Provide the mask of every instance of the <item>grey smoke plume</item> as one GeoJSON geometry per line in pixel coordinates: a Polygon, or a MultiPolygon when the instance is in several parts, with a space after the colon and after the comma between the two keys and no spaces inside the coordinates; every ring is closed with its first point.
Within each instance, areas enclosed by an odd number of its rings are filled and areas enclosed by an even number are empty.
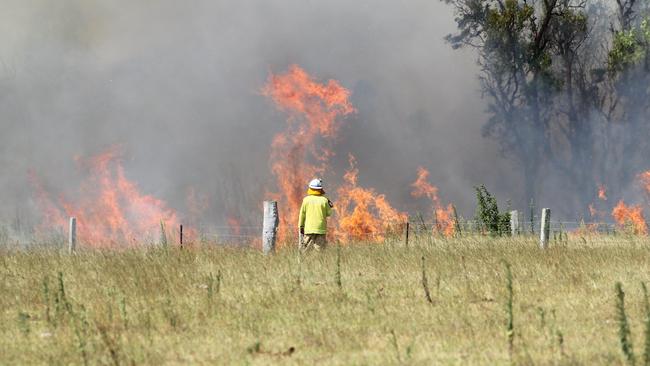
{"type": "Polygon", "coordinates": [[[84,174],[75,164],[72,157],[94,155],[116,144],[122,148],[127,177],[137,182],[142,190],[164,200],[183,215],[190,187],[210,201],[205,224],[222,224],[229,214],[257,221],[264,190],[273,190],[274,181],[267,166],[271,138],[285,127],[285,116],[258,92],[271,72],[282,72],[294,62],[319,79],[336,79],[352,91],[352,99],[359,112],[347,121],[338,144],[334,173],[344,174],[348,152],[357,156],[361,185],[376,187],[401,210],[428,210],[427,205],[414,202],[409,193],[418,165],[428,168],[444,202],[454,202],[465,217],[474,214],[473,184],[484,183],[503,199],[520,196],[520,175],[509,171],[509,162],[499,157],[495,144],[481,137],[480,130],[485,118],[476,80],[475,55],[454,51],[442,39],[455,29],[451,9],[441,2],[424,0],[406,2],[368,0],[360,1],[176,1],[5,0],[0,15],[0,203],[0,217],[4,222],[18,217],[34,224],[38,219],[32,188],[27,182],[28,170],[34,170],[51,193],[73,197],[84,174]]]}

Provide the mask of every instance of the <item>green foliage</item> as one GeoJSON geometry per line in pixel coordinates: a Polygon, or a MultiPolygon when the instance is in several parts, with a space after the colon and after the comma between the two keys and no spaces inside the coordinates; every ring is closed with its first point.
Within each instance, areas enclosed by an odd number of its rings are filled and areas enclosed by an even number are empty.
{"type": "Polygon", "coordinates": [[[216,279],[213,275],[211,271],[209,275],[208,274],[206,287],[207,293],[207,300],[209,304],[211,304],[215,293],[219,294],[221,285],[221,281],[222,275],[220,269],[217,273],[216,279]]]}
{"type": "Polygon", "coordinates": [[[648,292],[646,284],[642,282],[641,284],[643,293],[644,315],[645,315],[644,322],[644,352],[643,354],[644,360],[643,364],[646,366],[650,365],[650,302],[648,296],[648,292]]]}
{"type": "Polygon", "coordinates": [[[338,288],[342,289],[341,268],[341,247],[340,243],[337,243],[336,248],[336,265],[335,278],[335,282],[338,288]]]}
{"type": "Polygon", "coordinates": [[[169,324],[173,328],[179,327],[180,319],[178,313],[175,308],[172,299],[172,295],[168,292],[166,298],[162,310],[163,308],[163,313],[169,324]]]}
{"type": "Polygon", "coordinates": [[[55,296],[55,312],[57,321],[61,321],[65,314],[65,312],[72,313],[72,308],[71,304],[68,300],[66,295],[63,274],[60,270],[58,273],[58,290],[55,296]]]}
{"type": "Polygon", "coordinates": [[[557,329],[555,334],[556,338],[557,347],[561,356],[565,355],[564,354],[564,336],[561,330],[557,329]]]}
{"type": "Polygon", "coordinates": [[[514,353],[514,340],[515,336],[514,323],[513,304],[514,296],[513,283],[511,267],[509,263],[504,261],[506,272],[506,288],[507,292],[506,305],[506,313],[507,317],[506,326],[506,333],[508,346],[508,350],[511,362],[512,362],[514,353]]]}
{"type": "Polygon", "coordinates": [[[608,58],[608,66],[610,71],[615,73],[624,71],[633,66],[638,64],[647,59],[650,51],[650,24],[649,19],[644,19],[638,27],[634,27],[627,30],[618,31],[614,33],[612,48],[609,53],[608,58]]]}
{"type": "Polygon", "coordinates": [[[88,340],[87,342],[88,335],[90,331],[90,325],[87,320],[85,307],[81,306],[76,320],[73,325],[76,341],[77,349],[82,359],[84,365],[89,365],[88,356],[87,346],[88,340]]]}
{"type": "Polygon", "coordinates": [[[120,299],[119,307],[120,309],[120,313],[123,323],[125,329],[128,329],[129,324],[127,310],[126,300],[124,296],[123,295],[120,299]]]}
{"type": "MultiPolygon", "coordinates": [[[[506,0],[505,4],[503,8],[487,8],[486,13],[485,31],[487,35],[486,42],[486,46],[492,50],[498,52],[512,52],[514,47],[516,51],[521,52],[520,56],[524,56],[523,52],[526,52],[526,38],[530,34],[532,26],[534,22],[534,9],[531,5],[520,3],[515,0],[506,0]]],[[[520,61],[524,61],[523,57],[520,61]]]]}
{"type": "Polygon", "coordinates": [[[423,255],[421,258],[421,276],[422,274],[421,280],[422,286],[424,291],[425,297],[428,303],[433,304],[433,302],[432,298],[430,294],[430,288],[429,290],[428,280],[426,272],[425,262],[425,258],[423,255]]]}
{"type": "Polygon", "coordinates": [[[42,283],[42,287],[43,303],[45,306],[44,312],[44,316],[45,320],[49,323],[51,322],[50,307],[50,297],[49,282],[49,278],[48,276],[44,276],[42,283]]]}
{"type": "Polygon", "coordinates": [[[510,233],[510,213],[508,212],[500,213],[496,199],[490,192],[489,193],[483,184],[479,186],[475,187],[477,200],[477,205],[476,218],[480,225],[492,235],[506,235],[510,233]]]}
{"type": "Polygon", "coordinates": [[[593,200],[592,194],[596,189],[594,176],[604,182],[607,176],[621,176],[630,183],[636,173],[636,167],[628,166],[631,155],[640,160],[647,156],[650,148],[606,152],[603,161],[619,161],[615,164],[595,164],[592,158],[602,151],[601,146],[616,138],[614,132],[600,133],[607,123],[629,124],[641,131],[631,133],[620,146],[639,146],[644,143],[643,136],[648,136],[647,118],[650,69],[650,27],[647,18],[648,1],[625,1],[617,4],[610,2],[599,4],[569,0],[528,1],[520,0],[444,0],[454,7],[458,32],[446,38],[453,48],[467,47],[477,51],[482,92],[488,103],[488,118],[482,129],[483,135],[497,141],[505,152],[524,166],[525,192],[520,202],[533,198],[537,195],[541,162],[548,162],[555,167],[563,184],[575,185],[581,207],[587,207],[593,200]],[[639,72],[622,79],[616,75],[632,67],[639,72]],[[608,25],[609,19],[618,20],[608,25]]]}
{"type": "Polygon", "coordinates": [[[622,288],[622,284],[618,281],[615,286],[616,296],[616,311],[618,326],[619,341],[621,346],[621,349],[629,365],[635,365],[635,357],[632,344],[630,327],[625,310],[625,294],[622,288]]]}
{"type": "Polygon", "coordinates": [[[402,364],[402,362],[399,347],[397,340],[397,338],[394,330],[392,329],[390,330],[391,338],[391,343],[394,349],[396,356],[396,357],[398,364],[402,364]]]}
{"type": "Polygon", "coordinates": [[[22,333],[26,336],[30,333],[29,320],[31,317],[29,314],[22,311],[18,313],[18,326],[22,333]]]}

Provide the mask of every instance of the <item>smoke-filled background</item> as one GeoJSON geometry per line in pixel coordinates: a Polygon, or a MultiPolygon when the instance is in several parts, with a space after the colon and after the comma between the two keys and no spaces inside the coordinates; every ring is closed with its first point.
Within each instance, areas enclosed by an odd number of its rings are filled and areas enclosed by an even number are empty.
{"type": "MultiPolygon", "coordinates": [[[[332,161],[333,176],[344,174],[349,152],[358,158],[359,182],[385,194],[397,209],[412,212],[431,209],[409,195],[419,166],[426,167],[444,202],[453,202],[464,217],[472,217],[475,203],[473,185],[483,183],[501,200],[512,199],[515,207],[525,208],[523,181],[518,165],[500,155],[497,143],[481,136],[487,104],[481,97],[475,53],[470,50],[454,51],[443,38],[456,30],[452,8],[438,1],[216,1],[165,1],[5,0],[0,18],[0,218],[7,222],[19,220],[28,227],[40,219],[29,172],[39,177],[45,191],[73,199],[86,172],[74,158],[92,156],[114,147],[120,150],[126,174],[142,191],[162,199],[182,217],[188,214],[188,197],[208,203],[203,215],[204,224],[222,225],[232,216],[244,221],[259,220],[260,202],[276,183],[268,167],[271,138],[285,128],[287,116],[260,92],[271,73],[281,73],[295,63],[320,80],[335,79],[351,91],[356,112],[342,124],[332,161]]],[[[575,218],[586,208],[567,207],[553,189],[545,189],[537,197],[543,206],[561,205],[560,216],[575,218]]]]}
{"type": "Polygon", "coordinates": [[[335,78],[350,90],[357,113],[345,122],[336,148],[341,175],[351,152],[359,159],[360,180],[387,194],[399,208],[408,209],[410,187],[419,165],[429,168],[442,196],[456,203],[463,213],[473,210],[472,185],[479,182],[500,187],[499,194],[506,194],[518,184],[503,185],[512,175],[492,144],[479,136],[483,109],[475,77],[474,56],[468,52],[453,52],[442,38],[454,30],[453,15],[444,4],[430,1],[410,2],[406,5],[392,1],[325,2],[305,1],[154,1],[15,1],[4,1],[0,36],[2,133],[0,137],[0,209],[5,219],[34,216],[33,188],[26,180],[31,169],[41,178],[47,191],[75,195],[83,174],[72,158],[97,154],[114,145],[121,147],[126,173],[145,192],[153,194],[183,212],[189,188],[209,199],[208,218],[223,223],[227,215],[244,215],[259,208],[264,193],[274,182],[267,165],[271,138],[284,128],[286,118],[259,92],[271,72],[282,72],[293,62],[321,80],[335,78]]]}

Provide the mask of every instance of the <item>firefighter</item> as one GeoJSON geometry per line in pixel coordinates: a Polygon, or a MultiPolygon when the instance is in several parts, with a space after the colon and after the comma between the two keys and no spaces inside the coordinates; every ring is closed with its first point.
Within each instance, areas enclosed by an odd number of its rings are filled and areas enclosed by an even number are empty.
{"type": "Polygon", "coordinates": [[[332,213],[333,204],[325,195],[323,188],[323,184],[321,179],[313,179],[309,184],[307,195],[303,200],[300,210],[299,219],[299,228],[300,232],[299,249],[303,252],[313,249],[317,251],[324,250],[327,244],[326,240],[327,228],[327,219],[332,213]]]}

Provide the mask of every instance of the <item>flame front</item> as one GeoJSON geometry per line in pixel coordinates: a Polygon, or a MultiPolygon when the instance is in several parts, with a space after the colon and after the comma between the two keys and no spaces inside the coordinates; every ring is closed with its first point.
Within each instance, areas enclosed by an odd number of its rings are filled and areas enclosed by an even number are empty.
{"type": "Polygon", "coordinates": [[[329,160],[334,154],[331,145],[339,130],[341,123],[341,118],[355,112],[354,108],[349,100],[350,92],[336,81],[331,80],[324,84],[319,83],[297,65],[291,65],[287,73],[279,75],[272,74],[262,90],[263,94],[271,98],[279,109],[289,114],[288,125],[285,131],[276,135],[272,142],[270,158],[271,169],[276,179],[279,191],[270,197],[283,202],[279,207],[281,223],[280,236],[285,237],[287,229],[294,224],[306,189],[306,184],[310,179],[324,174],[328,166],[329,160]]]}
{"type": "Polygon", "coordinates": [[[46,229],[65,228],[67,224],[67,218],[73,216],[78,220],[78,240],[85,245],[96,247],[115,245],[130,246],[147,239],[156,240],[161,232],[161,223],[167,227],[177,227],[178,221],[176,213],[167,207],[166,203],[150,195],[142,194],[136,184],[127,179],[119,158],[118,149],[112,149],[86,160],[78,159],[79,164],[88,169],[89,176],[82,182],[79,191],[79,200],[75,202],[68,201],[61,197],[56,204],[49,196],[36,177],[32,176],[31,180],[37,192],[37,202],[43,214],[43,222],[41,227],[46,229]]]}
{"type": "MultiPolygon", "coordinates": [[[[320,83],[295,64],[284,74],[271,76],[262,90],[263,94],[271,98],[279,109],[289,114],[287,129],[282,133],[276,135],[272,143],[270,161],[271,169],[276,179],[279,192],[268,195],[280,202],[280,238],[286,238],[288,228],[294,226],[302,200],[305,194],[307,182],[314,177],[326,175],[329,169],[329,161],[334,154],[333,145],[338,135],[343,118],[355,112],[355,109],[349,100],[350,92],[335,80],[330,80],[326,83],[320,83]]],[[[405,221],[406,215],[393,208],[384,195],[379,194],[372,188],[362,188],[357,183],[358,171],[354,157],[350,156],[350,168],[344,176],[344,183],[339,187],[330,191],[336,193],[335,206],[335,217],[332,222],[334,235],[338,240],[360,240],[381,241],[391,231],[405,221]]]]}
{"type": "Polygon", "coordinates": [[[406,214],[394,209],[383,194],[378,194],[373,188],[365,188],[358,186],[358,170],[356,166],[356,159],[349,154],[349,161],[350,167],[344,176],[345,183],[337,189],[337,202],[336,206],[338,217],[338,225],[334,235],[340,240],[373,241],[383,241],[386,236],[400,231],[407,218],[406,214]]]}
{"type": "Polygon", "coordinates": [[[454,213],[454,209],[452,203],[445,207],[442,205],[438,196],[438,188],[430,184],[428,180],[429,175],[429,171],[422,167],[419,167],[416,181],[411,186],[412,188],[411,195],[416,198],[426,197],[431,201],[435,218],[434,230],[442,234],[447,237],[451,237],[455,234],[454,213]]]}
{"type": "Polygon", "coordinates": [[[612,215],[619,226],[623,228],[630,227],[635,234],[647,235],[648,231],[647,225],[643,213],[643,208],[639,205],[627,206],[622,199],[613,210],[612,215]]]}

